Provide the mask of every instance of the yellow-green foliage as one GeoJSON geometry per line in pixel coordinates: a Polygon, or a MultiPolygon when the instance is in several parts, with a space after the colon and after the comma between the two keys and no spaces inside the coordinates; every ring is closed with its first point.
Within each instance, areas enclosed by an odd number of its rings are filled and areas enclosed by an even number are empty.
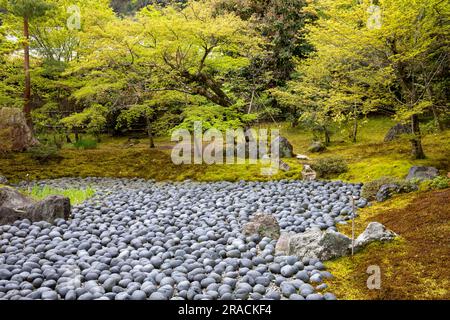
{"type": "Polygon", "coordinates": [[[43,199],[51,195],[60,195],[68,197],[70,200],[72,205],[81,203],[90,198],[95,194],[95,190],[89,186],[85,189],[57,189],[47,186],[42,187],[34,186],[28,193],[33,198],[37,200],[43,199]]]}

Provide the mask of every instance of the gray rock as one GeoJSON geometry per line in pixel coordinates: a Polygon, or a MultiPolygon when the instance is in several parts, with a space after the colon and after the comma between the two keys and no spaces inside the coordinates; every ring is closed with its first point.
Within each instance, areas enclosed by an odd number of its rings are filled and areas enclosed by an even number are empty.
{"type": "Polygon", "coordinates": [[[412,130],[411,125],[398,123],[391,128],[389,130],[384,139],[384,142],[389,142],[394,140],[398,138],[403,134],[412,134],[412,130]]]}
{"type": "Polygon", "coordinates": [[[280,272],[282,276],[287,277],[292,277],[297,271],[297,270],[294,266],[288,265],[281,267],[281,272],[280,272]]]}
{"type": "Polygon", "coordinates": [[[293,146],[285,137],[279,136],[272,141],[272,144],[278,143],[279,145],[279,157],[282,158],[292,158],[293,156],[293,146]]]}
{"type": "Polygon", "coordinates": [[[289,297],[289,300],[305,300],[305,298],[301,295],[294,293],[295,294],[291,294],[289,297]]]}
{"type": "Polygon", "coordinates": [[[0,190],[0,207],[6,207],[14,209],[20,209],[29,205],[33,204],[33,200],[30,198],[26,197],[18,191],[11,187],[1,187],[0,190]]]}
{"type": "Polygon", "coordinates": [[[289,298],[292,294],[296,293],[296,288],[291,283],[287,282],[283,282],[280,287],[281,289],[282,294],[286,297],[289,298]]]}
{"type": "Polygon", "coordinates": [[[325,300],[336,300],[336,296],[333,294],[328,292],[323,295],[323,296],[325,300]]]}
{"type": "Polygon", "coordinates": [[[309,294],[306,298],[306,300],[324,300],[324,297],[320,294],[309,294]]]}
{"type": "Polygon", "coordinates": [[[383,202],[387,200],[392,197],[393,194],[400,193],[401,188],[399,184],[393,183],[389,183],[391,184],[386,184],[381,186],[376,195],[376,200],[379,202],[383,202]]]}
{"type": "Polygon", "coordinates": [[[326,149],[325,145],[321,142],[317,141],[315,141],[309,146],[308,151],[312,153],[322,152],[322,151],[326,150],[326,149]]]}
{"type": "Polygon", "coordinates": [[[131,295],[131,300],[146,300],[147,296],[145,292],[141,290],[138,290],[134,291],[131,295]]]}
{"type": "Polygon", "coordinates": [[[406,179],[407,180],[417,179],[422,180],[428,180],[433,179],[439,175],[439,171],[435,168],[434,167],[418,166],[415,166],[411,167],[407,176],[406,179]]]}
{"type": "Polygon", "coordinates": [[[249,236],[256,234],[262,237],[268,237],[272,239],[278,239],[280,235],[280,227],[275,217],[269,214],[258,213],[246,224],[245,224],[242,231],[244,235],[249,236]]]}
{"type": "Polygon", "coordinates": [[[154,292],[150,295],[149,300],[167,300],[167,297],[161,293],[159,292],[154,292]]]}
{"type": "Polygon", "coordinates": [[[0,109],[0,140],[3,142],[0,146],[0,153],[15,151],[24,151],[33,146],[34,146],[40,143],[34,138],[32,131],[27,124],[25,115],[20,108],[4,107],[0,109]]]}
{"type": "Polygon", "coordinates": [[[370,243],[376,241],[386,242],[387,241],[391,241],[395,239],[397,235],[393,231],[389,230],[383,225],[377,222],[371,222],[366,228],[364,232],[359,235],[355,241],[355,250],[359,250],[370,243]]]}
{"type": "Polygon", "coordinates": [[[66,197],[57,195],[49,196],[43,200],[31,205],[24,208],[31,221],[44,221],[52,223],[57,219],[69,219],[71,212],[70,198],[66,197]]]}
{"type": "Polygon", "coordinates": [[[351,239],[342,234],[329,229],[323,232],[318,229],[312,229],[305,232],[291,236],[289,242],[289,254],[294,255],[301,259],[304,258],[316,258],[324,261],[338,257],[345,256],[348,252],[350,243],[351,245],[351,239]]]}

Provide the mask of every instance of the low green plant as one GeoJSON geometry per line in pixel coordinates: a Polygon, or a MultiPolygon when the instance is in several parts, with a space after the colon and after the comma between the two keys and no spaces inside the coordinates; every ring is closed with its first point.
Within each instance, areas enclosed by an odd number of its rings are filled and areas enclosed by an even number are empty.
{"type": "Polygon", "coordinates": [[[31,158],[39,162],[40,163],[46,163],[51,160],[56,160],[60,159],[59,152],[57,146],[53,144],[40,144],[29,148],[27,152],[29,153],[31,158]]]}
{"type": "Polygon", "coordinates": [[[337,156],[333,156],[335,157],[330,157],[318,159],[311,166],[311,168],[316,171],[319,177],[324,178],[328,178],[344,173],[348,171],[348,165],[344,158],[337,156]]]}
{"type": "Polygon", "coordinates": [[[449,188],[450,186],[450,178],[443,176],[438,176],[431,180],[425,180],[421,182],[420,181],[419,188],[422,192],[423,191],[437,190],[449,188]]]}
{"type": "Polygon", "coordinates": [[[372,201],[376,199],[376,195],[378,191],[382,185],[395,183],[399,180],[398,179],[391,177],[381,177],[381,178],[368,182],[363,185],[361,193],[362,197],[370,201],[372,201]]]}
{"type": "Polygon", "coordinates": [[[368,199],[366,200],[372,201],[376,199],[376,196],[381,186],[388,184],[394,184],[398,185],[398,193],[407,193],[412,192],[417,190],[417,185],[414,181],[410,181],[393,177],[384,177],[377,179],[364,184],[361,193],[362,197],[368,199]]]}
{"type": "Polygon", "coordinates": [[[54,188],[47,186],[42,187],[40,186],[35,186],[27,193],[33,198],[37,200],[41,200],[49,196],[54,195],[61,195],[69,198],[72,204],[77,204],[81,203],[90,198],[95,194],[95,190],[90,187],[83,189],[77,189],[73,188],[67,189],[60,189],[54,188]]]}
{"type": "Polygon", "coordinates": [[[74,147],[78,149],[85,149],[83,150],[90,149],[96,149],[98,144],[97,141],[89,139],[80,139],[80,140],[74,143],[73,144],[74,147]]]}

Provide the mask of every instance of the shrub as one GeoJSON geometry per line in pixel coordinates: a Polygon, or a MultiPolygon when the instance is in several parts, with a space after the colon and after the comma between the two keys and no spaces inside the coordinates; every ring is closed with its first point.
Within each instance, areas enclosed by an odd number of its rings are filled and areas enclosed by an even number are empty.
{"type": "Polygon", "coordinates": [[[327,157],[329,158],[324,158],[316,160],[311,166],[312,169],[316,171],[319,177],[325,178],[340,174],[348,171],[348,167],[347,163],[343,158],[339,157],[327,157]]]}
{"type": "Polygon", "coordinates": [[[407,193],[412,192],[417,190],[417,184],[412,181],[403,180],[391,177],[382,177],[382,178],[374,180],[363,185],[361,194],[363,198],[368,199],[366,200],[372,201],[376,199],[376,195],[381,187],[382,186],[388,184],[394,184],[398,185],[398,193],[407,193]]]}
{"type": "Polygon", "coordinates": [[[396,183],[397,181],[398,180],[392,177],[381,177],[381,178],[374,180],[364,184],[362,188],[362,194],[361,192],[362,197],[367,199],[367,200],[371,201],[376,199],[376,195],[381,186],[387,184],[396,183]]]}
{"type": "Polygon", "coordinates": [[[83,150],[90,149],[96,149],[97,147],[97,141],[89,139],[80,139],[80,140],[74,143],[73,144],[74,147],[78,149],[85,149],[83,150]]]}
{"type": "Polygon", "coordinates": [[[434,178],[435,179],[422,181],[419,186],[420,190],[423,191],[427,191],[441,189],[445,189],[450,187],[450,178],[443,176],[438,176],[434,178]]]}
{"type": "Polygon", "coordinates": [[[29,153],[31,158],[39,162],[40,163],[45,163],[51,160],[59,160],[60,158],[58,151],[58,149],[56,145],[48,144],[39,144],[41,145],[34,146],[28,149],[28,153],[29,153]]]}

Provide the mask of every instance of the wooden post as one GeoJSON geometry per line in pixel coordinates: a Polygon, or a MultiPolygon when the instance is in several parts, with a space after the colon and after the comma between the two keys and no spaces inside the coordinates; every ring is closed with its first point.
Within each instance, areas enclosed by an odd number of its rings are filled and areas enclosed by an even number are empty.
{"type": "Polygon", "coordinates": [[[355,235],[355,227],[354,223],[356,211],[355,201],[355,197],[353,196],[351,196],[352,204],[352,250],[351,254],[353,257],[354,253],[354,249],[355,235]]]}

